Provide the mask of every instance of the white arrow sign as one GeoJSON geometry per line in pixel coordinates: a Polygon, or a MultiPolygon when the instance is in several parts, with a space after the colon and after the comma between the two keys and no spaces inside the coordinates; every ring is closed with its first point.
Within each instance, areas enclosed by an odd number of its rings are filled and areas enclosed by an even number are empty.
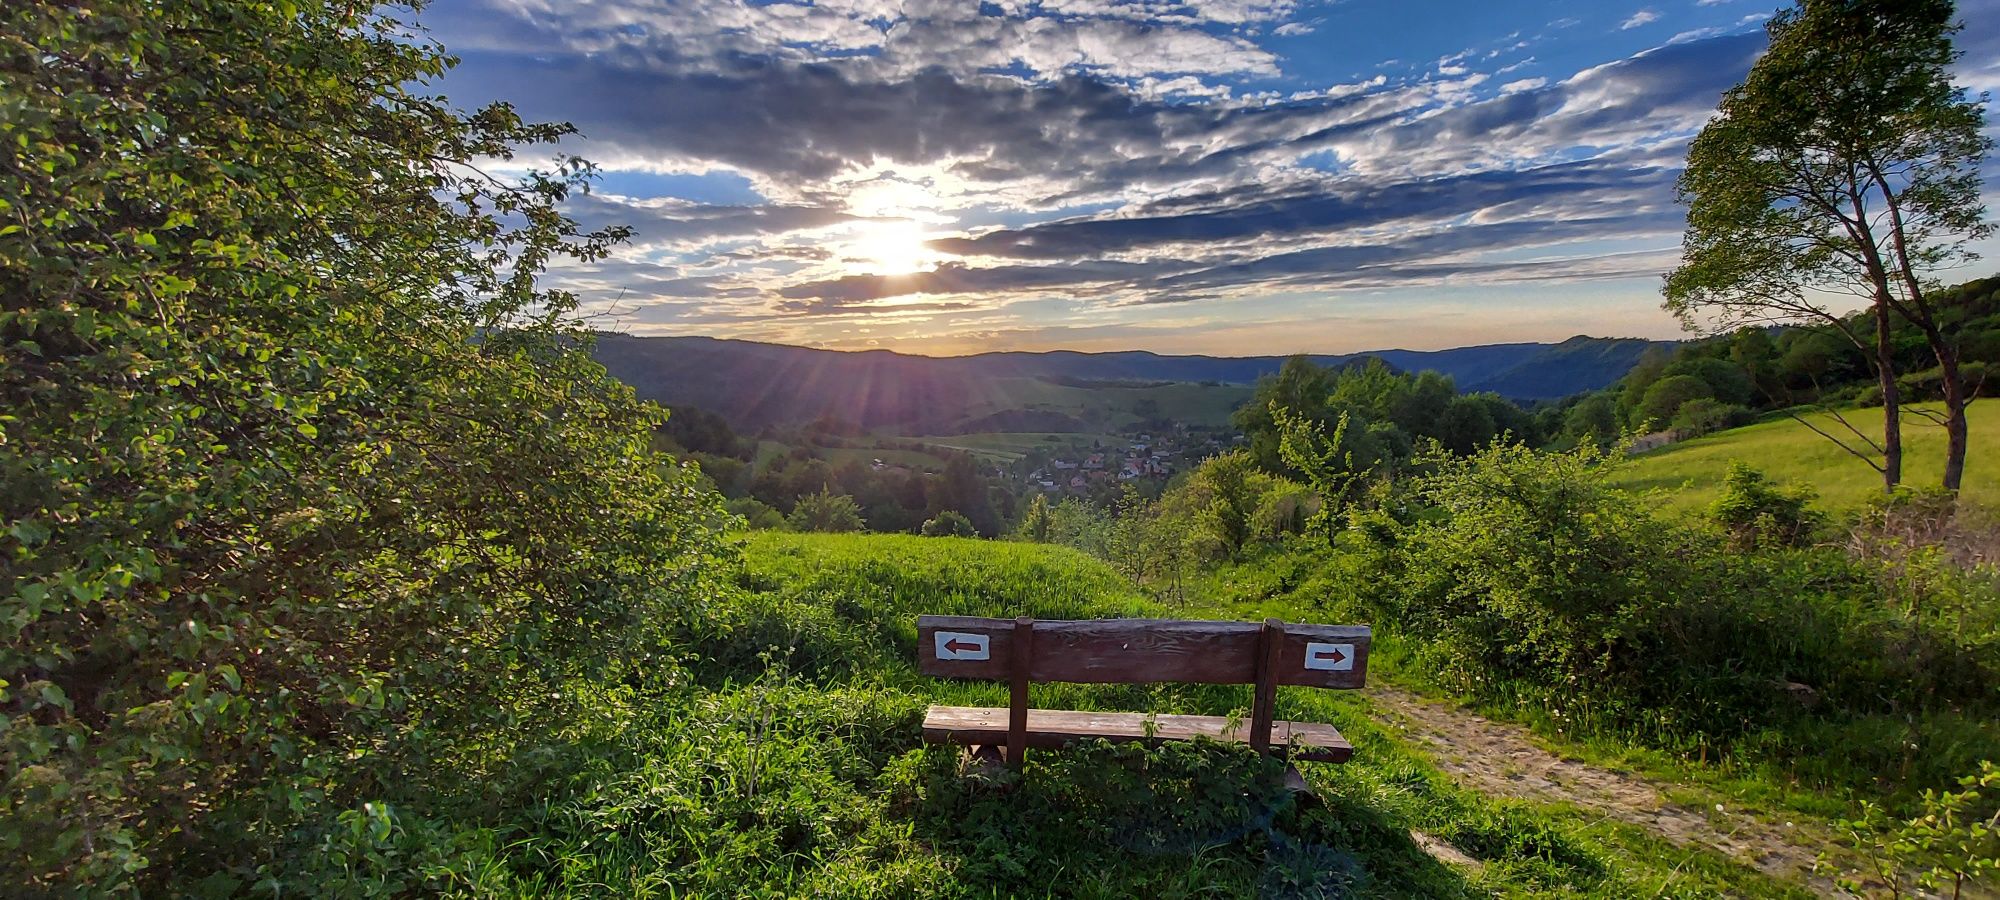
{"type": "Polygon", "coordinates": [[[1355,645],[1351,643],[1330,643],[1308,642],[1305,655],[1304,668],[1311,670],[1351,671],[1354,667],[1355,645]]]}
{"type": "Polygon", "coordinates": [[[942,660],[990,660],[989,635],[984,634],[938,631],[934,633],[935,652],[936,658],[942,660]]]}

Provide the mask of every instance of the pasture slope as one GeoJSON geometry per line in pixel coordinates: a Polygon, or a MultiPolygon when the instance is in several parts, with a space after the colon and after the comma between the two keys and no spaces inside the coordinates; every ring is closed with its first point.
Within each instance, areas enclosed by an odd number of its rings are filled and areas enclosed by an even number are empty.
{"type": "MultiPolygon", "coordinates": [[[[1069,618],[1140,615],[1323,621],[1327,614],[1270,599],[1163,607],[1099,561],[1063,547],[947,538],[757,533],[748,536],[734,594],[699,621],[685,704],[642,714],[621,729],[590,788],[543,811],[536,831],[570,836],[535,848],[553,863],[548,873],[493,888],[522,895],[589,884],[615,895],[695,896],[1470,897],[1805,897],[1812,891],[1790,877],[1775,878],[1697,841],[1676,840],[1582,804],[1497,796],[1463,787],[1431,760],[1432,747],[1363,693],[1283,689],[1279,715],[1336,724],[1357,747],[1347,765],[1301,765],[1320,801],[1298,802],[1281,788],[1274,766],[1241,749],[1184,745],[1151,752],[1107,746],[1032,754],[1024,778],[964,773],[957,748],[924,746],[917,726],[926,704],[1005,705],[1005,685],[925,679],[914,671],[916,616],[935,613],[1069,618]]],[[[1037,706],[1247,716],[1248,687],[1047,685],[1034,688],[1037,706]]]]}
{"type": "MultiPolygon", "coordinates": [[[[1831,511],[1853,511],[1881,493],[1880,475],[1821,435],[1789,417],[1781,417],[1693,439],[1634,456],[1613,478],[1614,484],[1632,491],[1662,490],[1666,508],[1689,511],[1711,504],[1731,463],[1740,459],[1784,484],[1808,486],[1818,492],[1820,505],[1831,511]]],[[[2000,509],[2000,467],[1993,455],[2000,446],[2000,412],[1988,400],[1971,405],[1968,465],[1961,496],[1977,506],[2000,509]]],[[[1904,484],[1914,487],[1936,487],[1941,476],[1945,439],[1943,430],[1913,415],[1906,416],[1903,430],[1905,446],[1904,484]]],[[[1881,410],[1876,408],[1843,411],[1842,416],[1856,427],[1881,433],[1881,410]]],[[[1831,414],[1815,413],[1807,418],[1829,433],[1846,434],[1831,414]]],[[[1917,409],[1936,409],[1934,403],[1917,409]]]]}

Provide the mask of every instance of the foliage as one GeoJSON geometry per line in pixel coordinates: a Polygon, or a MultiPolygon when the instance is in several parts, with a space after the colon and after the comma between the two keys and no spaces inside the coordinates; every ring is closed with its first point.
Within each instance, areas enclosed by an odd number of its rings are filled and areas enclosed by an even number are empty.
{"type": "Polygon", "coordinates": [[[1330,538],[1334,531],[1338,512],[1353,499],[1372,471],[1371,465],[1357,465],[1355,451],[1348,439],[1350,419],[1344,414],[1336,420],[1332,434],[1328,435],[1315,423],[1295,417],[1282,409],[1273,410],[1281,432],[1281,452],[1292,469],[1302,474],[1308,487],[1319,497],[1319,509],[1308,519],[1307,528],[1330,538]]]}
{"type": "MultiPolygon", "coordinates": [[[[1346,471],[1393,471],[1409,458],[1420,442],[1437,441],[1457,453],[1468,453],[1499,438],[1533,444],[1542,439],[1535,418],[1504,398],[1492,393],[1458,394],[1451,379],[1435,372],[1398,373],[1377,358],[1335,369],[1324,369],[1303,358],[1294,358],[1275,376],[1262,382],[1252,402],[1261,408],[1243,407],[1236,416],[1255,462],[1267,472],[1287,477],[1313,479],[1284,448],[1288,433],[1296,444],[1306,433],[1339,431],[1340,456],[1353,458],[1339,465],[1346,471]]],[[[1294,447],[1294,456],[1305,448],[1294,447]]]]}
{"type": "Polygon", "coordinates": [[[1233,558],[1240,554],[1253,535],[1253,517],[1265,494],[1270,492],[1274,478],[1258,470],[1248,452],[1236,451],[1214,457],[1206,461],[1193,473],[1190,482],[1181,489],[1195,494],[1197,525],[1222,555],[1233,558]]]}
{"type": "Polygon", "coordinates": [[[1924,564],[1899,574],[1829,549],[1745,549],[1655,515],[1634,497],[1609,486],[1612,460],[1589,448],[1562,455],[1498,446],[1466,459],[1436,454],[1433,473],[1414,480],[1406,498],[1360,518],[1360,565],[1350,587],[1378,620],[1411,640],[1414,661],[1442,685],[1477,696],[1538,709],[1566,732],[1615,734],[1694,754],[1733,746],[1852,779],[1923,762],[1921,784],[1965,753],[2000,743],[2000,733],[1950,727],[1952,718],[1994,703],[1988,686],[2000,673],[2000,629],[1991,580],[1924,564]],[[1819,715],[1854,726],[1877,715],[1899,738],[1868,746],[1897,756],[1874,760],[1810,720],[1819,715]],[[1822,739],[1847,747],[1840,765],[1818,758],[1822,739]]]}
{"type": "MultiPolygon", "coordinates": [[[[662,629],[702,601],[723,513],[686,467],[656,464],[647,443],[662,414],[602,375],[567,322],[573,299],[535,286],[551,259],[597,259],[620,233],[583,234],[557,211],[591,171],[563,155],[515,181],[473,167],[564,136],[566,127],[523,124],[505,104],[462,114],[426,92],[451,61],[433,44],[365,4],[112,3],[7,5],[0,40],[0,318],[0,706],[0,837],[5,881],[15,893],[311,892],[332,869],[362,865],[343,846],[414,850],[428,821],[484,821],[535,792],[533,758],[591,710],[592,696],[570,684],[614,684],[672,664],[656,655],[662,629]]],[[[434,856],[398,856],[409,879],[434,856]]]]}
{"type": "Polygon", "coordinates": [[[1303,356],[1294,356],[1286,360],[1276,374],[1259,380],[1252,398],[1236,410],[1232,422],[1245,436],[1249,451],[1263,470],[1283,474],[1288,471],[1279,449],[1280,432],[1276,417],[1276,410],[1286,410],[1297,416],[1312,416],[1324,409],[1333,390],[1335,373],[1303,356]]]}
{"type": "Polygon", "coordinates": [[[970,520],[954,511],[947,510],[921,525],[920,534],[927,537],[976,537],[978,533],[970,520]]]}
{"type": "Polygon", "coordinates": [[[1802,546],[1811,543],[1816,531],[1825,524],[1825,516],[1809,506],[1816,495],[1808,487],[1781,488],[1760,472],[1741,461],[1732,464],[1725,478],[1720,495],[1710,508],[1710,514],[1728,533],[1737,546],[1745,548],[1764,546],[1802,546]]]}
{"type": "Polygon", "coordinates": [[[794,531],[839,533],[865,530],[865,526],[858,506],[852,497],[823,492],[800,497],[786,520],[789,527],[794,531]]]}
{"type": "Polygon", "coordinates": [[[1744,407],[1709,398],[1694,398],[1683,403],[1673,417],[1669,429],[1675,438],[1682,440],[1746,424],[1750,417],[1749,411],[1744,407]]]}
{"type": "Polygon", "coordinates": [[[758,530],[781,528],[786,524],[785,516],[769,506],[753,498],[742,497],[729,500],[725,503],[726,511],[743,519],[747,527],[758,530]]]}
{"type": "Polygon", "coordinates": [[[1055,527],[1054,518],[1046,494],[1037,493],[1031,499],[1018,530],[1019,536],[1037,543],[1046,543],[1051,540],[1055,527]]]}
{"type": "Polygon", "coordinates": [[[1910,896],[1914,887],[1932,895],[1960,899],[1968,889],[1991,888],[1994,878],[2000,875],[2000,769],[1989,761],[1982,761],[1978,772],[1959,779],[1959,791],[1925,789],[1921,799],[1921,812],[1910,818],[1893,817],[1875,802],[1864,803],[1862,816],[1841,823],[1851,842],[1874,864],[1878,885],[1843,879],[1842,888],[1859,896],[1874,893],[1875,886],[1892,897],[1910,896]]]}
{"type": "Polygon", "coordinates": [[[1669,375],[1655,382],[1647,389],[1634,414],[1633,425],[1645,429],[1659,429],[1672,422],[1682,406],[1692,401],[1714,399],[1713,389],[1699,377],[1692,375],[1669,375]]]}

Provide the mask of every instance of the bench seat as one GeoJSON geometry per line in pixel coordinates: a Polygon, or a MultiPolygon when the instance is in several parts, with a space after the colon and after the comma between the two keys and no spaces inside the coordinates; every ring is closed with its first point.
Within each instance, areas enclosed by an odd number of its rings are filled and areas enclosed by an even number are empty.
{"type": "MultiPolygon", "coordinates": [[[[1198,736],[1220,741],[1248,742],[1249,721],[1239,719],[1232,730],[1227,717],[1209,716],[1028,709],[1026,746],[1057,749],[1075,741],[1101,738],[1112,742],[1190,740],[1198,736]]],[[[1005,745],[1008,736],[1009,708],[931,706],[927,712],[921,731],[926,742],[974,745],[1005,745]]],[[[1273,720],[1270,739],[1271,751],[1304,760],[1337,763],[1350,759],[1353,747],[1332,725],[1273,720]]]]}

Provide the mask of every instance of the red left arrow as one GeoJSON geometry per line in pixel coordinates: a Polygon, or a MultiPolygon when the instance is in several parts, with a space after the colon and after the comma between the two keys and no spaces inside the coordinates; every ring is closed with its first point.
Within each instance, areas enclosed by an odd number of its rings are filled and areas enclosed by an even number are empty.
{"type": "Polygon", "coordinates": [[[981,649],[982,645],[977,643],[972,643],[962,642],[956,639],[951,639],[943,645],[948,652],[957,653],[981,649]]]}

